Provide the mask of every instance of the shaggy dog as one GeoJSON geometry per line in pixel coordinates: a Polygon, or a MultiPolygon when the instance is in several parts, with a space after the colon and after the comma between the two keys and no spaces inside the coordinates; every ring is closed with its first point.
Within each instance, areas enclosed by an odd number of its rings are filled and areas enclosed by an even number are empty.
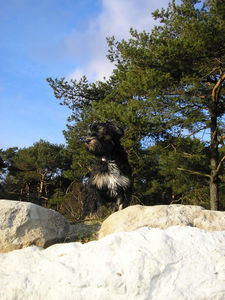
{"type": "Polygon", "coordinates": [[[93,169],[88,175],[88,180],[85,185],[83,196],[83,210],[84,216],[96,214],[101,214],[102,206],[110,208],[113,211],[127,207],[130,201],[131,187],[131,168],[128,162],[127,155],[120,142],[120,139],[123,135],[123,130],[119,127],[110,122],[102,123],[94,122],[89,128],[86,139],[85,144],[86,149],[91,153],[94,154],[97,160],[93,169]]]}

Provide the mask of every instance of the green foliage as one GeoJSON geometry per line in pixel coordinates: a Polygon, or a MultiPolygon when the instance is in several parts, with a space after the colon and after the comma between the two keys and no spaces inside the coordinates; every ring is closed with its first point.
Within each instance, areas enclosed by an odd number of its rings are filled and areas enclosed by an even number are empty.
{"type": "Polygon", "coordinates": [[[6,192],[7,198],[11,198],[35,202],[43,205],[43,199],[46,206],[48,202],[49,196],[54,190],[55,186],[59,186],[63,181],[65,185],[67,181],[63,179],[63,171],[70,167],[71,162],[71,158],[64,146],[51,144],[42,140],[41,140],[28,148],[19,149],[15,148],[11,148],[2,153],[2,158],[7,166],[8,172],[6,177],[3,183],[3,187],[6,192]]]}
{"type": "Polygon", "coordinates": [[[56,188],[54,193],[49,200],[49,203],[51,207],[55,207],[57,209],[55,210],[60,210],[60,209],[59,205],[60,206],[64,200],[64,193],[60,188],[56,188]]]}
{"type": "Polygon", "coordinates": [[[207,162],[208,150],[204,143],[201,143],[198,139],[184,138],[172,138],[172,139],[156,143],[156,144],[142,153],[142,162],[140,165],[140,172],[135,183],[135,189],[142,203],[149,205],[164,204],[176,203],[202,205],[209,208],[209,197],[208,178],[202,175],[209,171],[209,167],[207,162]],[[196,174],[192,173],[196,171],[196,174]]]}

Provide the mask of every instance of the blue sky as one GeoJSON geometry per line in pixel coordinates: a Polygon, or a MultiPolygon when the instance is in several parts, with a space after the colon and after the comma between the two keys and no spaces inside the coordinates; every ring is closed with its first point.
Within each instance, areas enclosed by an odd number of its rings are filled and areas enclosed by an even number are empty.
{"type": "Polygon", "coordinates": [[[157,8],[167,7],[168,0],[40,0],[36,1],[30,0],[0,0],[0,117],[0,148],[6,149],[10,147],[28,147],[41,139],[54,143],[65,143],[62,131],[66,129],[67,119],[71,112],[66,107],[59,105],[59,101],[54,98],[52,89],[47,85],[46,77],[60,78],[62,77],[79,79],[81,75],[86,75],[91,81],[101,79],[110,75],[113,67],[106,59],[107,49],[105,37],[115,35],[116,39],[129,38],[129,28],[132,27],[140,31],[145,30],[150,31],[154,23],[150,13],[157,8]]]}

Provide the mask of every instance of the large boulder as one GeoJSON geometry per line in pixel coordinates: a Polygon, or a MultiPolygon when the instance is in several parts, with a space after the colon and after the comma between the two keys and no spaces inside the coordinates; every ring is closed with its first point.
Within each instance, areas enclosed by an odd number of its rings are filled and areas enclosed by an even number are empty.
{"type": "Polygon", "coordinates": [[[35,245],[43,247],[49,246],[57,242],[62,242],[66,238],[69,228],[69,224],[65,218],[57,212],[53,210],[44,208],[31,203],[25,202],[6,200],[0,200],[0,252],[5,252],[26,247],[31,245],[35,245]]]}
{"type": "Polygon", "coordinates": [[[197,228],[177,226],[163,230],[156,228],[152,229],[142,228],[136,231],[115,233],[100,240],[84,244],[76,243],[60,244],[54,245],[44,250],[34,246],[0,255],[0,300],[24,299],[35,300],[146,300],[207,300],[211,299],[220,300],[225,300],[225,232],[209,232],[197,228]]]}
{"type": "Polygon", "coordinates": [[[216,231],[220,231],[225,230],[225,212],[212,211],[206,210],[200,206],[182,205],[169,205],[147,206],[135,205],[126,208],[126,209],[118,211],[109,216],[103,223],[99,232],[98,236],[101,238],[107,235],[115,232],[128,231],[132,231],[144,226],[155,228],[155,227],[163,229],[176,225],[197,227],[203,229],[216,231]]]}

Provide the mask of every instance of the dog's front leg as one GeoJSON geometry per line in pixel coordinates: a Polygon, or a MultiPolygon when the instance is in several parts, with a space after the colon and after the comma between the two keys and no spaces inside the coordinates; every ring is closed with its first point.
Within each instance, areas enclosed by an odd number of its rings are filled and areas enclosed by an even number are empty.
{"type": "Polygon", "coordinates": [[[121,196],[117,196],[116,202],[117,208],[117,210],[122,210],[124,208],[123,205],[123,200],[121,196]]]}

